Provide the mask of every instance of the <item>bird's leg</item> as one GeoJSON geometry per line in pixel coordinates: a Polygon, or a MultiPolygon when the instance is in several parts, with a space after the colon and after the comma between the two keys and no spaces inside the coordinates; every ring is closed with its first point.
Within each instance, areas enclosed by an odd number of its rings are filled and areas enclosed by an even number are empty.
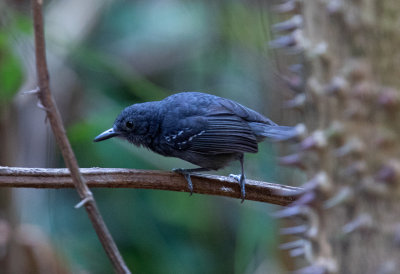
{"type": "Polygon", "coordinates": [[[183,175],[186,180],[188,184],[189,192],[190,190],[190,195],[194,194],[193,193],[193,185],[191,179],[191,173],[198,172],[209,171],[209,169],[205,168],[198,168],[188,169],[176,168],[172,170],[172,171],[183,175]]]}
{"type": "Polygon", "coordinates": [[[239,159],[241,166],[241,173],[240,175],[230,174],[229,177],[233,178],[238,181],[240,186],[241,192],[241,199],[242,197],[241,203],[243,203],[245,199],[245,182],[246,180],[244,170],[244,157],[242,153],[239,158],[239,159]]]}

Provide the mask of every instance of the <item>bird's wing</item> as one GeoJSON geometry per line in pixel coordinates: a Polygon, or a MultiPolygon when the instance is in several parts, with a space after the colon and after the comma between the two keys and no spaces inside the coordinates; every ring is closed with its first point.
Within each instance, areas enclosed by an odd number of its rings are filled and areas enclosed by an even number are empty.
{"type": "Polygon", "coordinates": [[[253,133],[247,122],[235,115],[221,114],[198,117],[189,117],[180,121],[179,131],[172,132],[165,137],[167,144],[179,150],[184,150],[204,154],[216,154],[242,152],[257,152],[258,148],[256,138],[253,133]]]}
{"type": "Polygon", "coordinates": [[[220,100],[218,100],[219,105],[223,107],[218,107],[219,112],[224,113],[228,113],[239,116],[241,118],[248,122],[256,122],[261,123],[273,126],[278,125],[272,121],[259,113],[236,102],[225,98],[220,98],[220,100]]]}

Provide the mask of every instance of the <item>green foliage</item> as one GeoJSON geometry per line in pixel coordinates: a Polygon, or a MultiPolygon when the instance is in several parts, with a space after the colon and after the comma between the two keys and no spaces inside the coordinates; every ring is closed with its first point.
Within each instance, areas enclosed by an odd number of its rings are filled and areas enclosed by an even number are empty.
{"type": "Polygon", "coordinates": [[[18,90],[23,80],[23,70],[21,62],[14,49],[17,43],[16,40],[16,35],[20,36],[30,34],[32,29],[31,22],[28,17],[10,11],[10,20],[3,24],[0,24],[0,104],[7,104],[13,97],[18,90]]]}
{"type": "Polygon", "coordinates": [[[13,47],[11,38],[7,29],[0,29],[0,104],[3,103],[4,104],[10,101],[20,86],[23,78],[21,65],[19,59],[15,55],[12,50],[13,47]]]}

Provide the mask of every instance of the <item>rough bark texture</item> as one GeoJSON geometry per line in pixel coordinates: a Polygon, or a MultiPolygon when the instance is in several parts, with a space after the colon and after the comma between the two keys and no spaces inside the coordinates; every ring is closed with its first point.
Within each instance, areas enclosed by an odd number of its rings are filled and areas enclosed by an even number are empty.
{"type": "Polygon", "coordinates": [[[302,269],[300,273],[398,273],[400,266],[400,219],[398,213],[400,207],[399,190],[400,166],[399,155],[400,149],[398,116],[400,104],[400,80],[398,69],[400,62],[400,2],[396,0],[383,1],[379,0],[286,1],[293,5],[285,10],[280,6],[279,12],[302,15],[303,29],[289,35],[295,38],[293,43],[280,44],[280,47],[301,50],[304,56],[305,86],[302,95],[306,97],[305,112],[309,136],[301,142],[299,151],[310,180],[304,186],[308,191],[291,208],[291,213],[282,213],[283,217],[292,217],[296,219],[301,215],[307,219],[308,229],[297,234],[307,239],[304,254],[311,266],[302,269]]]}
{"type": "MultiPolygon", "coordinates": [[[[155,189],[175,191],[182,191],[191,192],[188,188],[186,179],[179,174],[173,172],[107,168],[82,168],[80,171],[87,183],[89,187],[128,188],[155,189]]],[[[69,188],[73,187],[73,181],[67,169],[20,168],[14,167],[4,167],[0,166],[0,187],[47,188],[69,188]]],[[[287,205],[293,202],[302,190],[301,188],[287,186],[265,182],[262,182],[246,179],[246,200],[251,200],[280,205],[287,205]]],[[[194,185],[193,193],[216,195],[230,197],[241,198],[240,188],[238,183],[232,178],[214,175],[194,174],[190,177],[194,185]]]]}

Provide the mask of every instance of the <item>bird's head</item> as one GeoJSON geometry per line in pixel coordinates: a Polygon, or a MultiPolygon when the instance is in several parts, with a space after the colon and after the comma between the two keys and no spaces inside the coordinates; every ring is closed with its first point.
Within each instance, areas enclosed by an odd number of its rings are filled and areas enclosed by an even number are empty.
{"type": "Polygon", "coordinates": [[[93,141],[96,142],[102,141],[114,137],[119,137],[127,140],[135,145],[140,146],[142,145],[145,146],[151,141],[151,136],[154,129],[155,119],[158,119],[158,116],[154,109],[153,102],[147,102],[149,103],[135,104],[130,106],[126,108],[119,114],[114,123],[112,128],[109,129],[98,135],[93,141]]]}

